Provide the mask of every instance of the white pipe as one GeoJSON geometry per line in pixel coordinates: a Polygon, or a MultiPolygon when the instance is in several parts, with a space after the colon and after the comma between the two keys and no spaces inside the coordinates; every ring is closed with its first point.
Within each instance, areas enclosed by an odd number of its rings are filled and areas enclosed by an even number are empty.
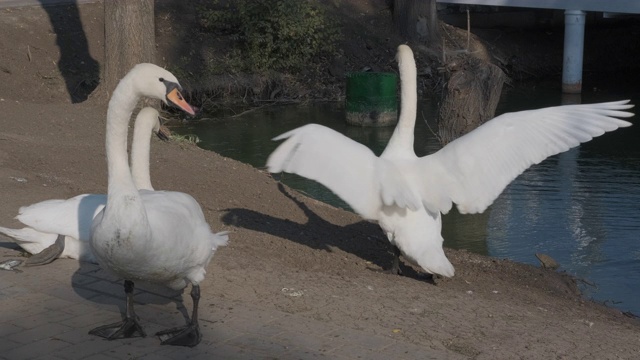
{"type": "Polygon", "coordinates": [[[532,8],[559,9],[580,9],[584,11],[603,12],[613,12],[633,14],[640,14],[640,1],[636,0],[436,0],[439,3],[479,5],[515,7],[532,8]]]}
{"type": "Polygon", "coordinates": [[[562,91],[566,93],[581,93],[582,83],[583,52],[584,46],[585,12],[580,10],[565,10],[565,27],[563,71],[562,82],[562,91]]]}

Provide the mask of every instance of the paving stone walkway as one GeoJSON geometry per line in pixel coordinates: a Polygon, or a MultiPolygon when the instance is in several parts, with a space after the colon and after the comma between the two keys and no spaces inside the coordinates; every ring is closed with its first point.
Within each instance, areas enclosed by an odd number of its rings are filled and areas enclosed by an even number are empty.
{"type": "MultiPolygon", "coordinates": [[[[195,348],[161,346],[158,338],[152,335],[157,331],[184,324],[187,315],[191,314],[191,299],[186,291],[183,305],[181,295],[148,286],[137,287],[135,295],[137,313],[148,336],[144,338],[108,341],[88,334],[89,330],[97,326],[118,321],[124,309],[124,295],[122,283],[94,265],[61,258],[43,267],[20,267],[22,272],[0,271],[0,359],[88,359],[92,360],[133,359],[350,359],[449,359],[460,358],[459,354],[442,352],[359,330],[346,329],[328,323],[274,310],[266,312],[249,303],[232,303],[223,299],[216,299],[216,305],[200,308],[200,323],[203,336],[202,342],[195,348]]],[[[0,246],[0,262],[17,252],[0,246]]],[[[203,297],[208,296],[203,288],[203,297]]]]}

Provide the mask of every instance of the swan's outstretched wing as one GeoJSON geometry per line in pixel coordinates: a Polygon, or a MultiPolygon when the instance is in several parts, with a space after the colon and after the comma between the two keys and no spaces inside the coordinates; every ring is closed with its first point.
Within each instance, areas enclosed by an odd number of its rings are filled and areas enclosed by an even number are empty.
{"type": "Polygon", "coordinates": [[[631,112],[621,111],[633,107],[626,101],[606,103],[562,106],[504,114],[493,119],[467,134],[450,143],[434,154],[419,159],[413,170],[409,168],[404,170],[411,172],[411,182],[420,189],[423,202],[431,211],[438,210],[445,213],[450,210],[452,203],[456,203],[461,213],[482,213],[499,195],[509,183],[530,166],[538,163],[550,156],[567,150],[600,135],[618,128],[630,126],[629,122],[618,119],[633,116],[631,112]]]}
{"type": "Polygon", "coordinates": [[[379,190],[379,186],[375,178],[378,159],[370,149],[329,128],[315,124],[309,124],[283,134],[272,140],[279,140],[286,139],[269,157],[267,161],[268,170],[273,173],[284,172],[294,173],[316,181],[327,187],[346,202],[358,213],[362,216],[369,219],[375,219],[382,202],[379,190]]]}

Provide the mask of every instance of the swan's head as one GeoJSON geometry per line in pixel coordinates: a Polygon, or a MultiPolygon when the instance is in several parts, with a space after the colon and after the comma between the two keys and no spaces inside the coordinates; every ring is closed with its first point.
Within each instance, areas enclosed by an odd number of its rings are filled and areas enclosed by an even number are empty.
{"type": "Polygon", "coordinates": [[[188,104],[182,95],[182,88],[177,79],[172,73],[156,65],[148,63],[143,63],[135,66],[130,73],[134,78],[133,82],[141,94],[147,97],[159,99],[167,104],[172,105],[192,115],[195,115],[195,109],[189,104],[188,104]]]}
{"type": "MultiPolygon", "coordinates": [[[[151,131],[159,138],[164,141],[170,140],[171,135],[171,131],[167,127],[162,125],[161,122],[159,112],[154,108],[150,107],[146,107],[141,109],[136,118],[136,123],[137,125],[140,121],[146,125],[142,125],[141,129],[146,129],[151,128],[151,131]]],[[[148,135],[148,130],[146,132],[148,135]]]]}

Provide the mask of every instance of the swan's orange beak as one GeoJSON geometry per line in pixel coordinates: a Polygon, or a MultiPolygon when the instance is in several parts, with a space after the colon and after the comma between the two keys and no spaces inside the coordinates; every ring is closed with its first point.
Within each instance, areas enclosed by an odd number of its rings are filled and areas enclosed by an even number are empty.
{"type": "Polygon", "coordinates": [[[178,89],[175,88],[169,92],[166,97],[169,102],[191,115],[195,115],[195,111],[193,107],[189,104],[186,101],[178,89]]]}

